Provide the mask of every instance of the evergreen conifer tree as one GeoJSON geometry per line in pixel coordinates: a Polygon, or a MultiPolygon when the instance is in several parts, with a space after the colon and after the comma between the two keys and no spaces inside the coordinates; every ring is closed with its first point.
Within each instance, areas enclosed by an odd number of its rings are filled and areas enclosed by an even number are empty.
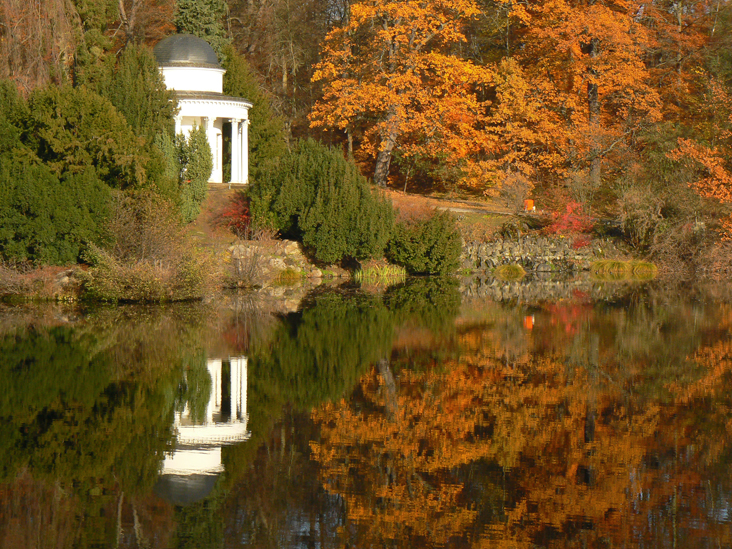
{"type": "Polygon", "coordinates": [[[287,141],[284,129],[284,121],[273,112],[268,97],[262,88],[255,74],[245,59],[231,45],[225,49],[225,59],[222,66],[225,70],[223,92],[230,96],[243,98],[249,100],[253,106],[249,112],[250,124],[248,135],[249,149],[249,173],[252,180],[256,179],[263,163],[269,159],[281,156],[287,152],[287,141]]]}
{"type": "Polygon", "coordinates": [[[183,140],[180,146],[183,172],[180,191],[181,213],[183,221],[188,222],[194,221],[200,212],[201,205],[206,196],[207,184],[213,168],[213,158],[204,127],[195,127],[190,133],[187,140],[183,140]]]}
{"type": "Polygon", "coordinates": [[[135,134],[152,141],[157,134],[164,132],[172,132],[172,120],[177,110],[177,102],[174,92],[167,88],[152,51],[145,47],[130,44],[124,50],[114,71],[108,78],[108,83],[103,83],[98,92],[109,100],[125,117],[135,134]]]}
{"type": "Polygon", "coordinates": [[[262,177],[251,185],[249,193],[255,223],[273,226],[286,236],[301,240],[317,260],[329,263],[337,262],[345,258],[366,259],[380,256],[391,234],[394,217],[391,204],[373,191],[354,163],[345,159],[340,150],[328,147],[309,139],[297,143],[293,152],[268,163],[262,177]]]}
{"type": "Polygon", "coordinates": [[[215,51],[221,61],[224,57],[224,49],[232,40],[227,36],[223,23],[224,18],[227,12],[227,7],[224,0],[178,0],[176,12],[173,21],[178,32],[192,34],[207,41],[215,51]]]}

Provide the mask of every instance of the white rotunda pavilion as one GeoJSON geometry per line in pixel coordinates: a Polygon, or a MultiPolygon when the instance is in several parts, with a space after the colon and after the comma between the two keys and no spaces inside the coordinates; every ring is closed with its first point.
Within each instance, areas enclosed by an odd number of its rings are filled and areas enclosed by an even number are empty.
{"type": "Polygon", "coordinates": [[[231,160],[230,183],[248,183],[248,112],[253,104],[243,99],[223,95],[223,78],[225,71],[219,64],[217,56],[209,44],[196,36],[185,34],[168,36],[154,47],[154,53],[168,89],[175,90],[180,109],[175,119],[175,131],[186,135],[196,126],[205,127],[208,140],[213,156],[213,169],[209,182],[222,183],[224,178],[224,158],[225,136],[228,140],[227,155],[231,160]]]}

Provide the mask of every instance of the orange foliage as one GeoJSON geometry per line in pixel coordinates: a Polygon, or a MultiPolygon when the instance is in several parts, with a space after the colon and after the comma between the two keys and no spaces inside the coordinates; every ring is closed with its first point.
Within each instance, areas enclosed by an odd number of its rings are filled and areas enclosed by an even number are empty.
{"type": "MultiPolygon", "coordinates": [[[[732,203],[732,173],[728,159],[732,154],[732,98],[721,83],[714,79],[709,82],[709,88],[703,108],[708,114],[697,127],[697,134],[707,139],[707,145],[692,139],[679,138],[677,148],[667,156],[672,159],[698,170],[700,177],[691,183],[691,187],[695,189],[701,196],[714,199],[725,204],[732,203]]],[[[732,216],[722,221],[722,235],[725,240],[732,238],[732,216]]]]}
{"type": "Polygon", "coordinates": [[[607,163],[612,154],[629,145],[636,130],[661,119],[661,104],[658,92],[651,84],[650,74],[643,60],[652,40],[648,29],[637,22],[639,7],[636,2],[617,0],[608,2],[556,0],[529,3],[530,19],[524,31],[526,47],[521,55],[522,63],[530,73],[532,83],[541,82],[554,90],[553,107],[558,113],[563,111],[569,136],[559,140],[561,156],[567,159],[577,158],[574,167],[582,167],[582,163],[607,163]]]}
{"type": "Polygon", "coordinates": [[[431,161],[442,159],[449,165],[460,168],[465,160],[489,147],[488,137],[481,129],[485,104],[478,94],[479,89],[490,82],[491,72],[453,54],[452,48],[464,41],[462,26],[479,12],[473,0],[413,2],[401,2],[386,0],[364,0],[351,6],[351,17],[344,27],[334,29],[327,36],[320,63],[316,66],[313,81],[323,83],[323,95],[309,117],[313,126],[348,131],[363,130],[362,152],[376,161],[374,179],[381,185],[386,183],[392,153],[396,151],[405,159],[423,157],[431,161]]]}
{"type": "Polygon", "coordinates": [[[527,495],[507,512],[506,522],[489,526],[483,535],[494,542],[529,543],[532,534],[545,527],[560,528],[575,517],[586,516],[600,524],[617,524],[619,511],[628,507],[628,478],[617,471],[640,468],[644,453],[643,440],[653,436],[658,424],[658,407],[650,407],[642,414],[630,414],[611,394],[593,389],[585,372],[568,372],[560,361],[541,358],[521,367],[508,366],[477,355],[463,362],[446,365],[447,373],[401,371],[395,405],[389,405],[389,384],[375,372],[361,380],[362,402],[329,404],[313,412],[313,419],[322,424],[320,441],[312,443],[313,458],[321,463],[324,487],[346,497],[348,518],[370,541],[396,539],[405,536],[444,545],[450,537],[462,535],[476,518],[461,496],[464,486],[452,474],[458,467],[488,459],[509,471],[531,461],[537,466],[522,472],[527,495]],[[603,421],[601,410],[613,410],[611,419],[603,421]],[[593,435],[586,436],[591,422],[593,435]]]}

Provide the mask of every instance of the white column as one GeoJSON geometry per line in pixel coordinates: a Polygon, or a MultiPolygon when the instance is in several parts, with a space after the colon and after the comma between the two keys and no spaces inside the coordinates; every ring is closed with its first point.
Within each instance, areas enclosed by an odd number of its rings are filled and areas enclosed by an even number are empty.
{"type": "Polygon", "coordinates": [[[247,394],[248,372],[248,357],[241,357],[240,382],[240,402],[239,407],[241,419],[246,423],[248,419],[247,410],[247,394]]]}
{"type": "Polygon", "coordinates": [[[248,167],[248,131],[249,119],[245,119],[241,124],[242,128],[241,151],[241,172],[240,183],[248,183],[248,176],[249,172],[248,167]]]}
{"type": "Polygon", "coordinates": [[[213,167],[211,176],[209,177],[209,181],[211,181],[214,173],[216,173],[220,163],[218,157],[216,133],[214,127],[214,118],[208,117],[202,117],[202,123],[206,131],[207,138],[211,151],[213,159],[213,167]]]}
{"type": "Polygon", "coordinates": [[[217,182],[223,183],[223,133],[216,133],[216,150],[215,173],[215,178],[217,182]]]}
{"type": "Polygon", "coordinates": [[[222,396],[222,361],[219,359],[210,359],[207,363],[208,372],[211,378],[211,391],[206,413],[206,423],[213,423],[213,419],[214,413],[220,413],[222,396]]]}
{"type": "Polygon", "coordinates": [[[246,414],[247,398],[247,369],[248,361],[247,357],[238,357],[236,358],[230,358],[231,378],[231,413],[232,421],[240,420],[245,422],[247,418],[246,414]]]}
{"type": "Polygon", "coordinates": [[[231,176],[230,181],[236,183],[240,182],[241,151],[239,131],[240,119],[231,118],[231,176]]]}
{"type": "Polygon", "coordinates": [[[174,120],[175,122],[175,135],[181,134],[182,132],[182,117],[180,116],[176,116],[174,120]]]}

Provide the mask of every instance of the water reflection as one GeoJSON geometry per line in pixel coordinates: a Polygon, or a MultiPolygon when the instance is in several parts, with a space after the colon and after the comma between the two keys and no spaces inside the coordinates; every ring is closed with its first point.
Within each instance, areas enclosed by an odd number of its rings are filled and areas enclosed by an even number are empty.
{"type": "Polygon", "coordinates": [[[173,425],[175,450],[165,456],[159,478],[154,492],[175,505],[189,505],[209,496],[220,473],[224,471],[222,459],[222,447],[247,441],[251,434],[248,429],[247,400],[247,357],[234,357],[224,361],[220,359],[210,359],[205,362],[205,369],[199,366],[187,369],[182,384],[184,388],[175,416],[173,425]]]}
{"type": "Polygon", "coordinates": [[[70,323],[0,321],[0,546],[5,547],[613,547],[732,547],[732,392],[732,300],[698,299],[638,288],[601,300],[579,291],[558,301],[495,302],[489,299],[461,299],[452,283],[420,280],[376,294],[338,291],[314,292],[300,311],[274,314],[246,307],[96,310],[70,323]]]}

